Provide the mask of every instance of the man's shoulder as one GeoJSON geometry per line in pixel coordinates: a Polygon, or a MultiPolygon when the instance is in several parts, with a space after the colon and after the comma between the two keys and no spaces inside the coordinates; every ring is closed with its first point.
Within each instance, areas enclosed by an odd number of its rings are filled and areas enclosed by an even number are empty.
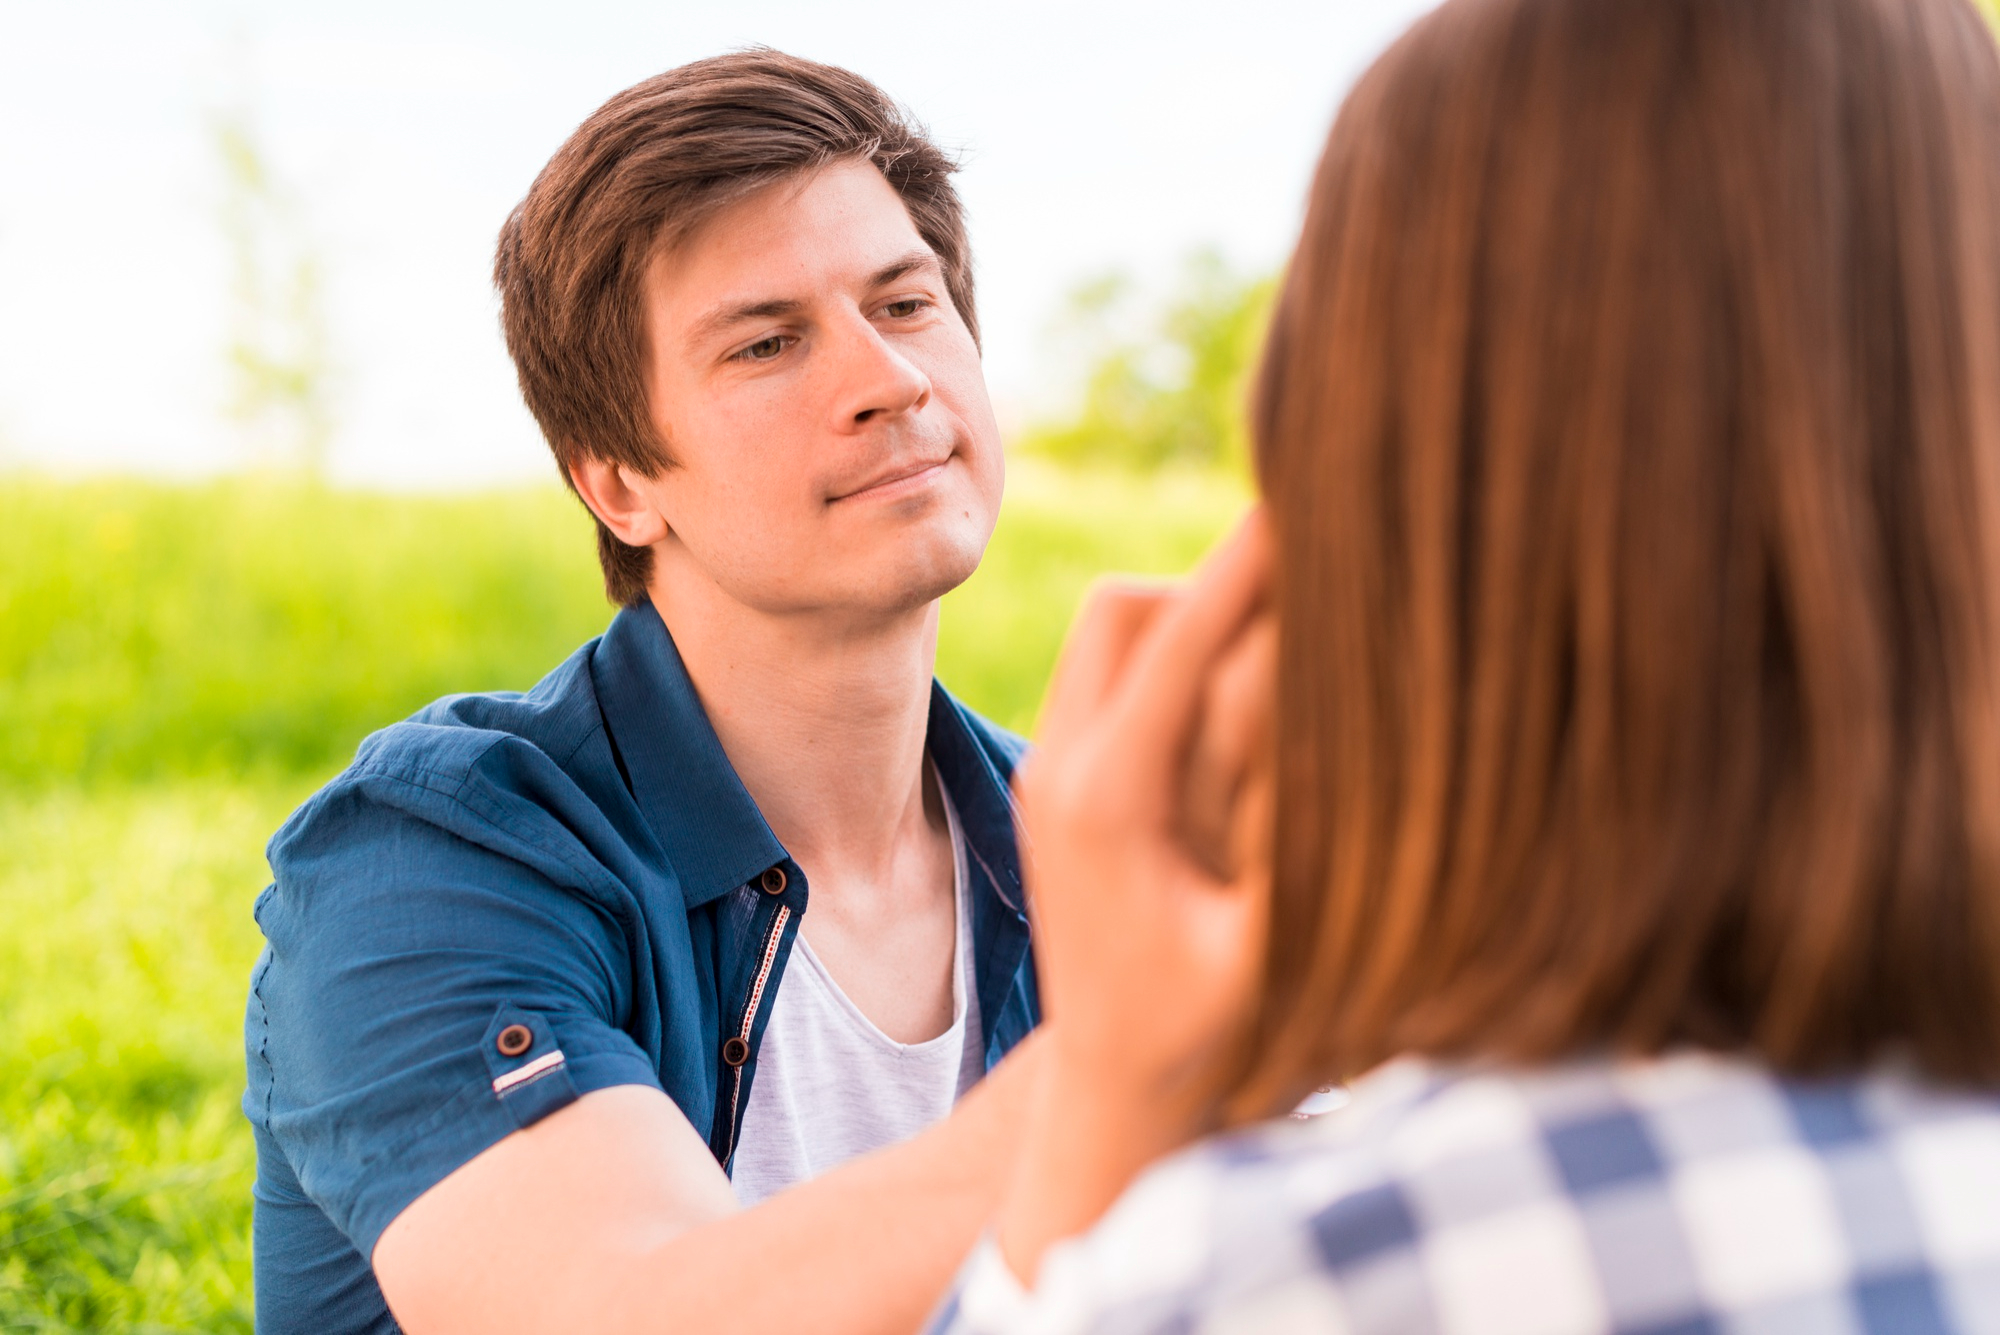
{"type": "Polygon", "coordinates": [[[288,856],[331,837],[350,847],[365,842],[371,824],[396,825],[407,817],[489,846],[517,835],[534,839],[534,828],[550,821],[574,831],[578,814],[596,805],[585,789],[591,785],[580,757],[605,728],[591,680],[592,639],[527,692],[464,693],[444,697],[364,739],[351,763],[302,805],[271,840],[273,868],[288,856]]]}
{"type": "Polygon", "coordinates": [[[365,738],[343,778],[364,773],[390,773],[464,778],[493,747],[519,742],[543,754],[559,766],[565,766],[604,724],[590,676],[590,661],[598,640],[586,643],[527,692],[505,691],[454,694],[438,699],[406,719],[365,738]]]}

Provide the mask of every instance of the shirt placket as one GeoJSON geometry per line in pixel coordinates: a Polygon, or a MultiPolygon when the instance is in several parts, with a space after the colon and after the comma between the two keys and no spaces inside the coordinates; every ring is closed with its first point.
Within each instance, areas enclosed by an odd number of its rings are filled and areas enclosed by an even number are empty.
{"type": "Polygon", "coordinates": [[[759,942],[755,964],[735,1029],[722,1040],[720,1055],[723,1065],[723,1081],[728,1087],[727,1114],[717,1158],[727,1172],[740,1136],[743,1102],[744,1069],[753,1055],[753,1035],[774,991],[771,984],[787,927],[795,914],[793,906],[781,899],[792,879],[783,866],[773,866],[762,873],[757,882],[767,901],[761,908],[762,929],[751,937],[759,942]]]}

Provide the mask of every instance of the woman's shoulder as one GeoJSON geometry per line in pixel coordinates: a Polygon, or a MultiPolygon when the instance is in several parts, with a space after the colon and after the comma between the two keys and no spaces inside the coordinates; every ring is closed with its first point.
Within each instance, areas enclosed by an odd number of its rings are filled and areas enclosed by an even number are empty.
{"type": "Polygon", "coordinates": [[[1396,1063],[1357,1082],[1346,1105],[1319,1117],[1283,1120],[1203,1143],[1144,1176],[1092,1234],[1051,1257],[1043,1289],[1088,1288],[1089,1327],[1149,1329],[1169,1311],[1192,1328],[1488,1332],[1529,1320],[1534,1330],[1615,1330],[1738,1323],[1813,1330],[1989,1329],[2000,1323],[2000,1091],[1945,1091],[1891,1070],[1825,1082],[1778,1078],[1748,1062],[1690,1052],[1642,1062],[1585,1062],[1527,1072],[1396,1063]]]}

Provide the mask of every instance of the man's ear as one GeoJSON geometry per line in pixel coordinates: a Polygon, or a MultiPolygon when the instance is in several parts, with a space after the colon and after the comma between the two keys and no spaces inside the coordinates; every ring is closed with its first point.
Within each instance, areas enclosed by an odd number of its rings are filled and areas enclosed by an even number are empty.
{"type": "Polygon", "coordinates": [[[621,542],[633,547],[651,547],[668,536],[669,524],[654,503],[648,480],[630,468],[589,455],[580,455],[569,467],[570,479],[587,507],[621,542]]]}

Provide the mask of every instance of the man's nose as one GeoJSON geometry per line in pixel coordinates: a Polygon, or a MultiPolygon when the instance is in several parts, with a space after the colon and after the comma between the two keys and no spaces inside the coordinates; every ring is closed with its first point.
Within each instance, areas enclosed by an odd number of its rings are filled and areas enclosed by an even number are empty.
{"type": "Polygon", "coordinates": [[[834,430],[850,431],[882,417],[893,417],[921,409],[931,397],[932,385],[926,374],[880,335],[873,324],[857,313],[838,338],[839,351],[835,361],[834,430]]]}

